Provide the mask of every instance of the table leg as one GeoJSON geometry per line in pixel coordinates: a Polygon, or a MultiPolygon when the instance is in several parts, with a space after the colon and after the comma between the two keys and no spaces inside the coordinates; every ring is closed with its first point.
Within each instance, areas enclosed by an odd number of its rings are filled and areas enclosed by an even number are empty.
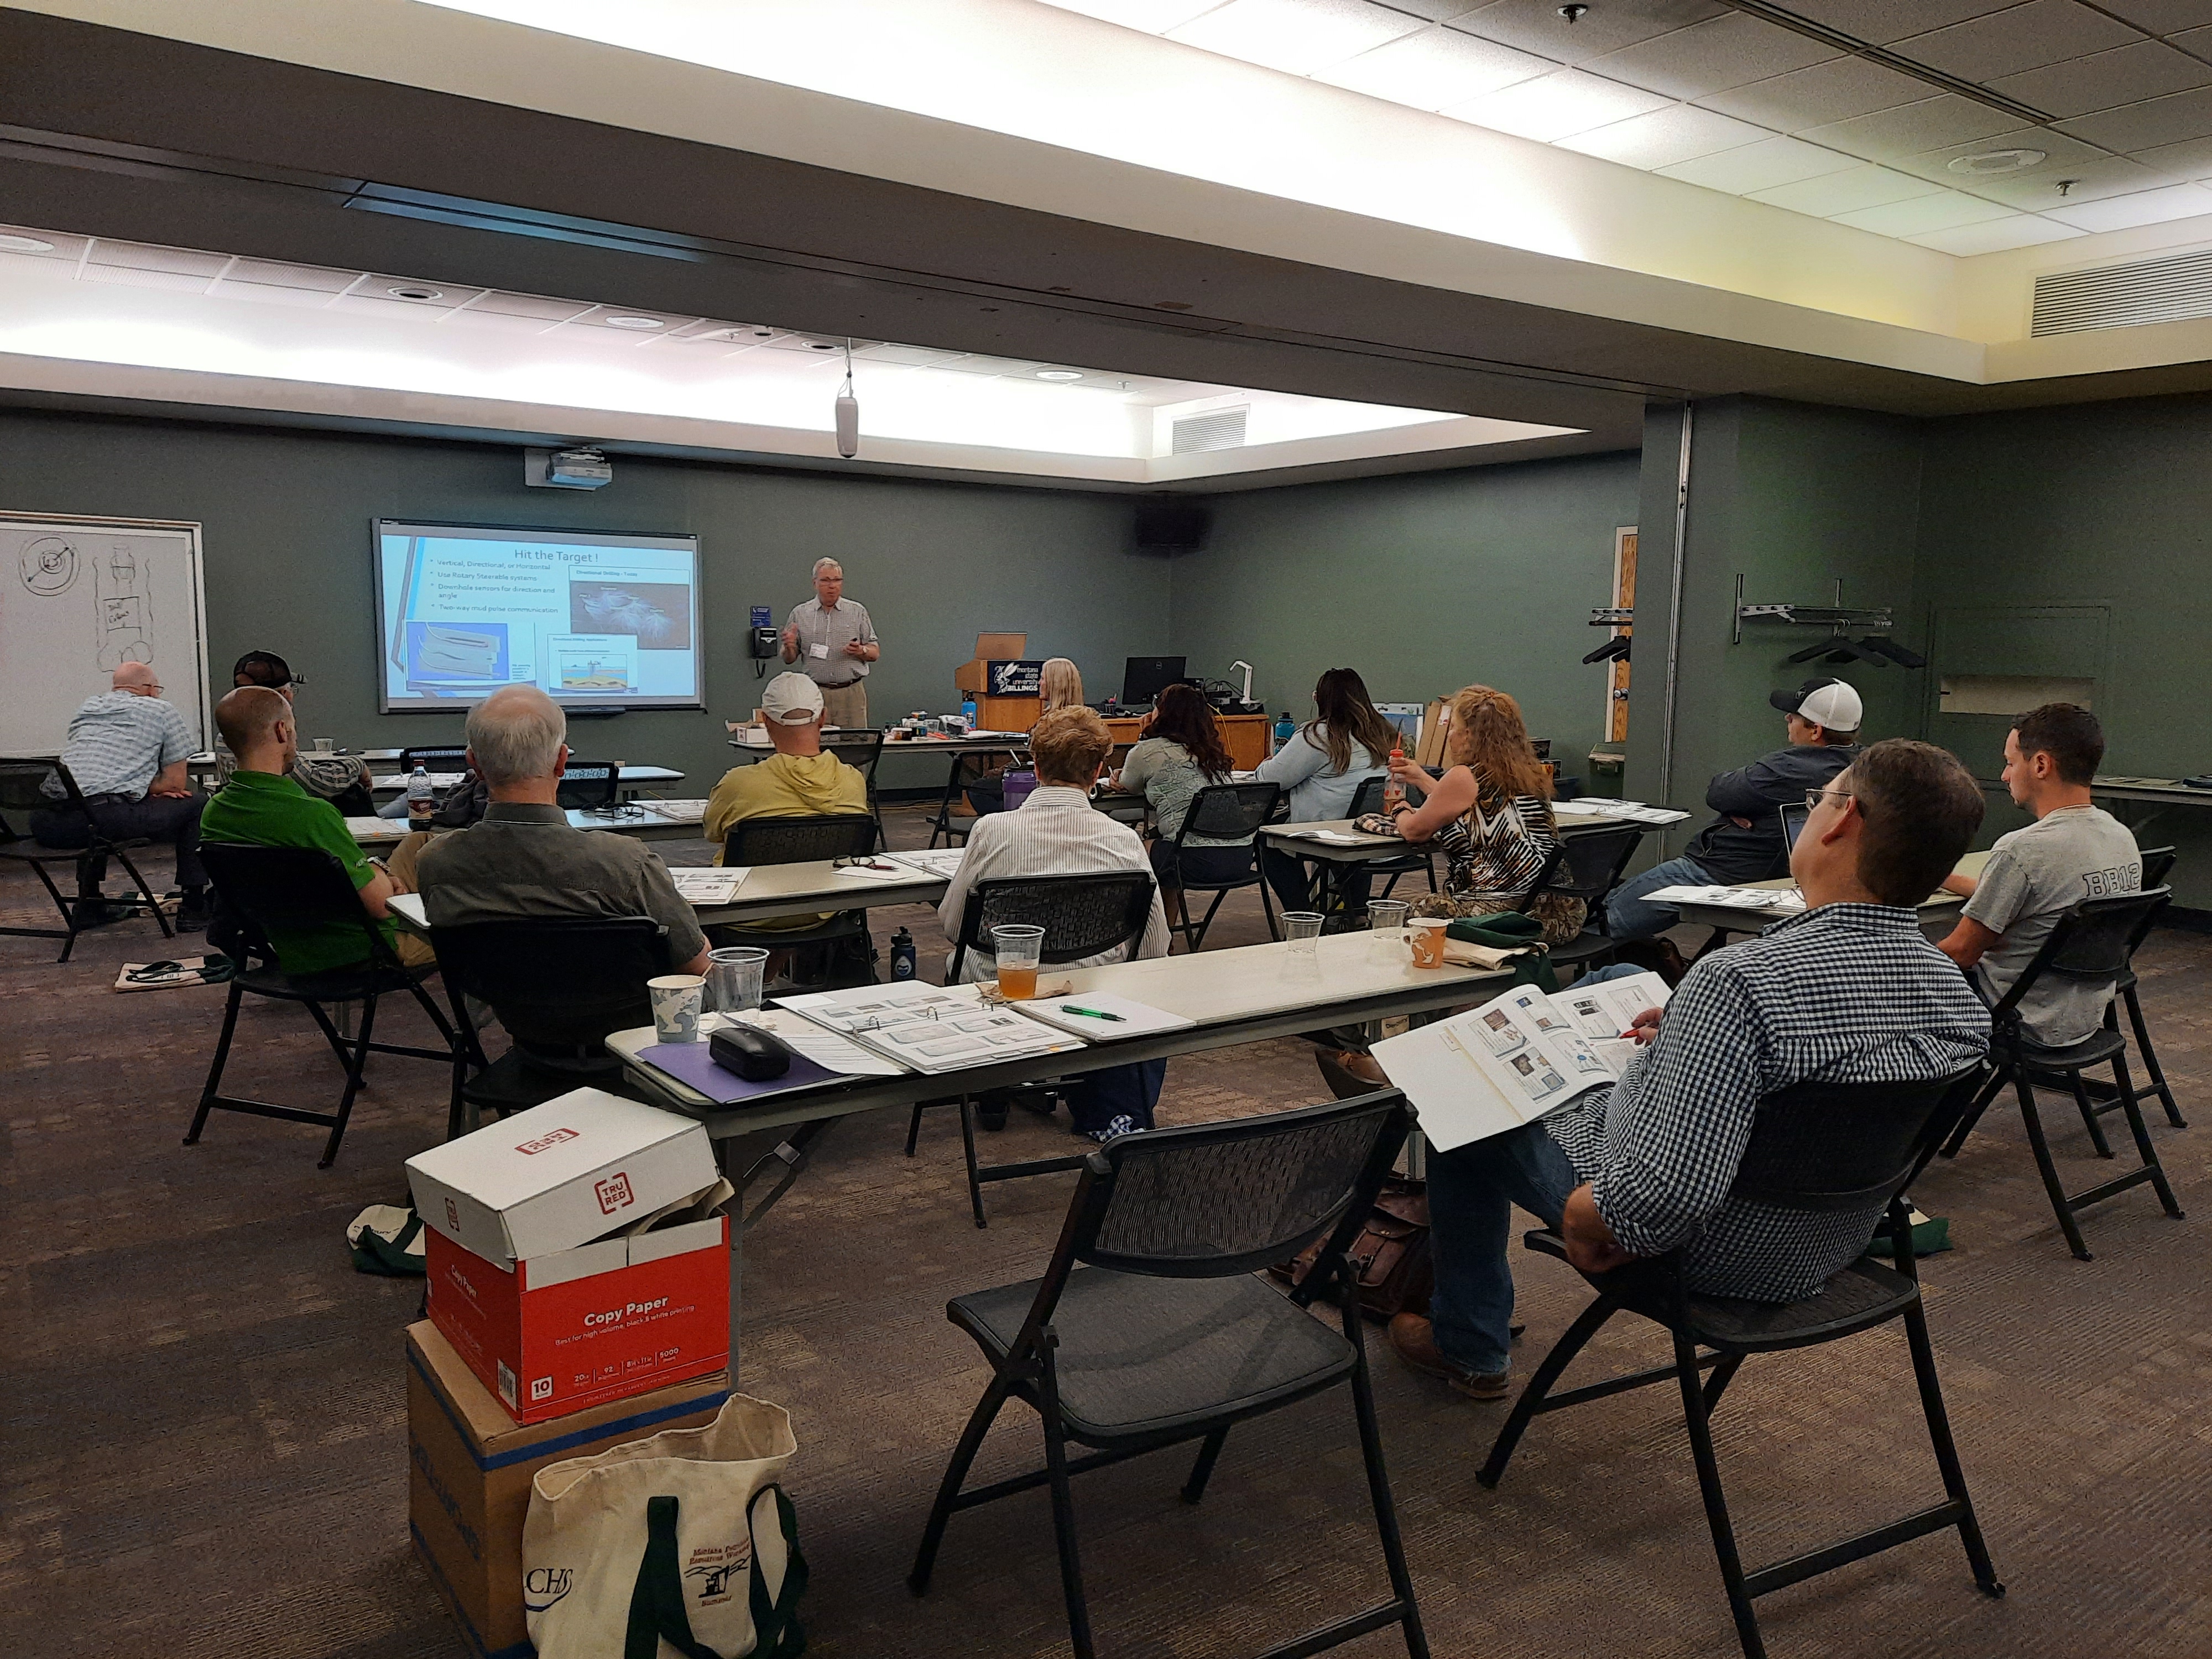
{"type": "Polygon", "coordinates": [[[836,1120],[823,1117],[781,1131],[767,1131],[759,1135],[733,1137],[714,1143],[720,1168],[738,1191],[729,1205],[729,1376],[733,1388],[739,1380],[743,1279],[744,1237],[789,1189],[806,1165],[809,1152],[836,1120]],[[747,1194],[764,1180],[774,1183],[748,1210],[747,1194]],[[774,1142],[757,1158],[748,1154],[770,1135],[774,1142]]]}

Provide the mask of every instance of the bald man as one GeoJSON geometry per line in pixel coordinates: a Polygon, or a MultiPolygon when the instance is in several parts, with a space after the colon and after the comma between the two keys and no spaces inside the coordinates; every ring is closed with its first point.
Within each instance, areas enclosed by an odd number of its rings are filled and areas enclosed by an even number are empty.
{"type": "MultiPolygon", "coordinates": [[[[205,878],[197,854],[204,797],[193,792],[186,780],[186,762],[198,738],[177,708],[161,699],[162,684],[150,665],[126,661],[113,672],[111,690],[87,699],[70,720],[61,759],[75,779],[87,805],[83,814],[65,805],[32,815],[31,830],[39,844],[64,850],[88,847],[94,830],[110,841],[147,840],[167,842],[174,848],[176,880],[181,902],[177,925],[182,931],[197,931],[207,922],[205,878]]],[[[101,896],[106,859],[90,854],[78,861],[78,925],[96,926],[136,914],[129,903],[110,903],[101,896]]],[[[47,795],[66,801],[58,778],[46,786],[47,795]]]]}
{"type": "MultiPolygon", "coordinates": [[[[292,774],[297,754],[296,728],[289,700],[273,689],[248,685],[232,690],[216,705],[216,725],[238,763],[222,789],[208,802],[201,821],[201,837],[210,842],[320,848],[336,859],[377,930],[407,966],[425,965],[434,959],[428,943],[416,935],[399,933],[389,910],[389,899],[404,888],[361,852],[334,806],[307,793],[292,774]]],[[[281,970],[290,975],[316,974],[362,966],[372,955],[366,931],[349,920],[283,933],[270,939],[281,970]]]]}

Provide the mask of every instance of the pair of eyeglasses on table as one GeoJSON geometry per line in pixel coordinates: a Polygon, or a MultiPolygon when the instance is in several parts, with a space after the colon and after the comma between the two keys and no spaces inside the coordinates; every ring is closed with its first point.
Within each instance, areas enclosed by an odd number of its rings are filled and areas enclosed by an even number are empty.
{"type": "Polygon", "coordinates": [[[886,873],[896,873],[902,867],[897,864],[870,855],[848,855],[833,858],[832,864],[835,869],[858,869],[886,873]]]}
{"type": "Polygon", "coordinates": [[[646,808],[635,803],[611,803],[580,809],[587,815],[599,817],[626,819],[646,817],[646,808]]]}

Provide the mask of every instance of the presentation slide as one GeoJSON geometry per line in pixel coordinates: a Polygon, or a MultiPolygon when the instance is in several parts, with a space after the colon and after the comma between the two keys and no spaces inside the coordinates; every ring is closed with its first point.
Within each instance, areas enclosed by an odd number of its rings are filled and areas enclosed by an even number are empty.
{"type": "Polygon", "coordinates": [[[556,698],[593,706],[702,708],[699,558],[696,538],[537,531],[380,520],[375,525],[380,712],[434,709],[478,700],[506,684],[532,683],[556,698]]]}

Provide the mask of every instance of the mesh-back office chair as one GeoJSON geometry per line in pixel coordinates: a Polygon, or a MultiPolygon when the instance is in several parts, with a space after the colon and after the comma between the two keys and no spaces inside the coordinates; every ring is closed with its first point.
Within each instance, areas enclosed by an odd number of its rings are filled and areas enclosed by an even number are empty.
{"type": "Polygon", "coordinates": [[[1562,837],[1559,860],[1545,890],[1585,902],[1586,925],[1575,939],[1548,948],[1553,968],[1571,966],[1585,970],[1612,957],[1617,946],[1608,933],[1605,907],[1611,893],[1619,884],[1641,840],[1641,828],[1631,826],[1562,837]]]}
{"type": "MultiPolygon", "coordinates": [[[[2118,1011],[2124,1006],[2133,1034],[2136,1049],[2149,1078],[2152,1092],[2160,1097],[2168,1122],[2174,1127],[2187,1127],[2153,1045],[2140,1001],[2137,979],[2132,966],[2132,957],[2156,921],[2154,915],[2145,917],[2130,948],[2130,964],[2115,983],[2115,1002],[2106,1010],[2107,1028],[2117,1030],[2118,1011]]],[[[2170,846],[2142,849],[2141,885],[2146,890],[2166,885],[2176,859],[2176,848],[2170,846]]],[[[2118,1109],[2116,1099],[2099,1106],[2101,1112],[2118,1109]]]]}
{"type": "Polygon", "coordinates": [[[615,806],[620,797],[619,767],[613,763],[578,761],[570,759],[556,787],[556,805],[565,811],[604,811],[615,806]]]}
{"type": "MultiPolygon", "coordinates": [[[[1677,1382],[1710,1530],[1740,1642],[1748,1659],[1763,1659],[1754,1598],[1933,1532],[1957,1528],[1977,1586],[1993,1597],[2002,1594],[1978,1526],[1944,1407],[1918,1285],[1905,1193],[1983,1081],[1981,1066],[1954,1077],[1921,1084],[1800,1084],[1761,1100],[1730,1196],[1808,1218],[1884,1206],[1894,1266],[1863,1255],[1814,1296],[1786,1305],[1704,1296],[1689,1290],[1680,1251],[1586,1277],[1599,1296],[1558,1341],[1523,1389],[1477,1479],[1494,1489],[1518,1440],[1534,1416],[1670,1378],[1677,1382]],[[1742,1567],[1716,1458],[1709,1420],[1745,1358],[1833,1341],[1901,1318],[1946,1500],[1902,1519],[1748,1572],[1742,1567]],[[1550,1392],[1573,1358],[1615,1312],[1629,1311],[1667,1328],[1673,1340],[1673,1364],[1555,1394],[1550,1392]]],[[[1526,1234],[1527,1247],[1564,1260],[1560,1237],[1547,1228],[1526,1234]]]]}
{"type": "Polygon", "coordinates": [[[605,1048],[607,1034],[652,1023],[647,980],[671,972],[665,927],[647,917],[617,918],[507,920],[431,928],[430,938],[465,1048],[455,1054],[448,1137],[465,1132],[471,1117],[489,1109],[504,1116],[586,1085],[637,1098],[624,1081],[620,1059],[605,1048]],[[510,1048],[498,1061],[486,1063],[467,1002],[469,997],[488,1006],[511,1038],[510,1048]],[[467,1074],[471,1062],[481,1069],[473,1079],[467,1074]]]}
{"type": "Polygon", "coordinates": [[[459,1066],[472,1046],[447,1020],[420,981],[432,969],[404,967],[363,908],[344,869],[332,854],[320,848],[203,842],[199,852],[212,885],[268,966],[240,966],[232,976],[219,1040],[185,1145],[196,1144],[211,1112],[219,1109],[328,1127],[330,1132],[318,1167],[328,1169],[335,1159],[371,1052],[428,1059],[459,1066]],[[346,1073],[345,1085],[336,1112],[321,1112],[220,1093],[244,994],[304,1005],[346,1073]],[[362,960],[356,966],[318,973],[289,973],[269,941],[281,935],[329,928],[359,928],[363,940],[362,960]],[[437,1049],[373,1042],[379,999],[396,992],[410,994],[430,1018],[446,1045],[437,1049]],[[325,1011],[325,1004],[360,1001],[358,1036],[348,1043],[325,1011]]]}
{"type": "MultiPolygon", "coordinates": [[[[866,812],[815,816],[763,817],[742,820],[732,827],[724,843],[723,865],[746,868],[868,856],[875,851],[878,825],[866,812]]],[[[872,979],[874,956],[865,907],[830,913],[828,920],[800,927],[769,928],[735,923],[718,924],[708,931],[716,946],[750,945],[779,951],[819,947],[819,973],[805,978],[793,971],[793,982],[823,988],[843,983],[867,983],[872,979]]]]}
{"type": "MultiPolygon", "coordinates": [[[[958,983],[968,951],[988,939],[990,927],[1027,923],[1044,928],[1040,965],[1053,967],[1137,945],[1149,921],[1154,893],[1154,878],[1147,870],[1071,875],[1002,878],[979,883],[969,890],[944,982],[958,983]]],[[[974,1098],[965,1092],[957,1097],[972,1215],[978,1228],[988,1225],[981,1190],[983,1183],[1079,1168],[1084,1160],[1075,1156],[987,1167],[977,1164],[974,1098]]],[[[931,1107],[956,1103],[949,1099],[917,1102],[911,1112],[905,1153],[914,1157],[924,1112],[931,1107]]]]}
{"type": "MultiPolygon", "coordinates": [[[[1200,1443],[1182,1498],[1200,1503],[1231,1426],[1347,1383],[1391,1595],[1268,1650],[1275,1656],[1310,1656],[1395,1624],[1413,1659],[1428,1653],[1395,1512],[1366,1364],[1355,1273],[1345,1259],[1408,1131],[1402,1095],[1387,1091],[1350,1102],[1121,1138],[1088,1156],[1056,1249],[1042,1278],[954,1297],[947,1317],[976,1340],[994,1374],[951,1456],[908,1581],[916,1595],[927,1591],[947,1522],[954,1512],[1041,1486],[1048,1486],[1074,1659],[1094,1656],[1069,1482],[1072,1475],[1177,1444],[1200,1443]],[[1044,1469],[963,1491],[968,1471],[991,1425],[1011,1397],[1037,1410],[1044,1439],[1044,1469]],[[1285,1296],[1255,1273],[1325,1239],[1316,1265],[1298,1289],[1285,1296]],[[1339,1304],[1341,1335],[1304,1310],[1323,1296],[1339,1304]],[[1068,1442],[1097,1449],[1071,1461],[1068,1442]]],[[[1276,1517],[1286,1559],[1314,1543],[1285,1512],[1276,1517]]]]}
{"type": "Polygon", "coordinates": [[[64,939],[57,963],[67,963],[78,934],[98,922],[107,899],[64,893],[48,872],[49,864],[74,866],[82,886],[98,887],[98,872],[109,855],[119,860],[166,939],[175,936],[158,899],[129,854],[153,844],[147,838],[111,839],[98,830],[75,778],[58,757],[0,761],[0,828],[5,828],[8,838],[0,841],[0,856],[33,869],[55,905],[64,925],[61,929],[12,926],[0,927],[0,935],[64,939]],[[81,848],[46,848],[30,837],[28,815],[40,811],[71,813],[82,823],[86,840],[81,848]],[[49,778],[58,779],[64,793],[58,799],[46,794],[44,786],[49,778]]]}
{"type": "Polygon", "coordinates": [[[1278,936],[1271,895],[1259,866],[1256,832],[1271,820],[1281,793],[1277,784],[1249,782],[1212,785],[1200,789],[1193,798],[1172,844],[1178,856],[1178,878],[1184,895],[1181,921],[1176,926],[1190,951],[1196,952],[1229,891],[1259,886],[1270,939],[1278,936]],[[1240,842],[1246,854],[1244,871],[1227,879],[1196,880],[1180,870],[1180,857],[1189,836],[1204,836],[1215,842],[1240,842]],[[1213,893],[1213,899],[1202,918],[1191,921],[1188,895],[1193,891],[1213,893]]]}
{"type": "Polygon", "coordinates": [[[2124,1057],[2125,1041],[2110,1022],[2078,1042],[2053,1047],[2027,1035],[2018,1009],[2025,996],[2045,979],[2112,987],[2127,969],[2130,955],[2172,896],[2161,887],[2148,891],[2083,901],[2063,915],[2037,954],[1993,1009],[1991,1058],[1997,1068],[1942,1149],[1945,1157],[1954,1157],[1981,1115],[2008,1079],[2014,1085],[2027,1137],[2060,1229],[2074,1256],[2091,1260],[2075,1217],[2079,1211],[2138,1184],[2151,1183],[2169,1218],[2184,1218],[2145,1126],[2124,1057]],[[2057,1083],[2070,1091],[2098,1157],[2113,1156],[2082,1077],[2087,1066],[2111,1064],[2122,1110],[2140,1158],[2139,1167],[2070,1196],[2060,1182],[2035,1103],[2036,1085],[2057,1083]]]}

